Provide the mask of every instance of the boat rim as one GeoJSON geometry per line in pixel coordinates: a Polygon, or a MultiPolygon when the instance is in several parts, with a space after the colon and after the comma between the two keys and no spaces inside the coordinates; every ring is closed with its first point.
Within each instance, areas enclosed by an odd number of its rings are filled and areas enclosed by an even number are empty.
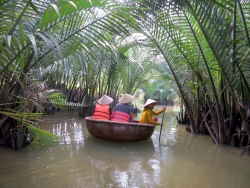
{"type": "Polygon", "coordinates": [[[94,116],[88,116],[84,118],[86,119],[84,120],[87,120],[97,122],[109,123],[114,124],[112,123],[118,124],[125,125],[123,124],[130,125],[145,126],[150,127],[154,127],[157,125],[151,124],[146,124],[131,122],[121,122],[109,120],[104,120],[91,118],[94,116]]]}

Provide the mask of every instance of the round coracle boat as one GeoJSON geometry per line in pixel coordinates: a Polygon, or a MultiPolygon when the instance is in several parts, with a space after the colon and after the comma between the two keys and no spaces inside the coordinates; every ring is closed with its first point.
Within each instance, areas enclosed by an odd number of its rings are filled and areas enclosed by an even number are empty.
{"type": "Polygon", "coordinates": [[[149,124],[145,124],[130,122],[119,122],[108,120],[101,120],[92,118],[92,116],[90,116],[85,118],[86,122],[87,129],[90,134],[95,137],[98,138],[106,140],[119,141],[137,141],[149,139],[152,135],[154,131],[155,127],[155,125],[149,124]]]}

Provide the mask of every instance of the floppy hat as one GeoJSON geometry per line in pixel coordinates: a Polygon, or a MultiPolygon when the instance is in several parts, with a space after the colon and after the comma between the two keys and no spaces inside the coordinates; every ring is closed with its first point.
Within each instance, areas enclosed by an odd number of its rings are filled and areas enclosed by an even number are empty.
{"type": "Polygon", "coordinates": [[[129,103],[133,101],[134,97],[134,96],[127,94],[123,94],[123,95],[119,100],[120,103],[129,103]]]}
{"type": "Polygon", "coordinates": [[[144,105],[145,108],[147,106],[154,103],[157,104],[158,102],[154,100],[150,99],[148,99],[144,105]]]}
{"type": "Polygon", "coordinates": [[[113,102],[113,99],[106,95],[103,95],[98,101],[99,104],[109,104],[113,102]]]}

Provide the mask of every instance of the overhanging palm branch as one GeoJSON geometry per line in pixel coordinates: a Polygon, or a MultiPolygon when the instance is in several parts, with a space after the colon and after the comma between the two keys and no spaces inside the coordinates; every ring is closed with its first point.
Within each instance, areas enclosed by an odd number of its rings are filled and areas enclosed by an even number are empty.
{"type": "MultiPolygon", "coordinates": [[[[47,70],[48,67],[52,68],[58,61],[66,61],[70,56],[77,57],[77,54],[81,54],[81,60],[84,60],[83,66],[94,64],[100,56],[105,57],[105,59],[112,59],[119,56],[117,52],[111,53],[106,53],[106,48],[113,49],[106,33],[116,33],[121,35],[125,35],[129,34],[128,30],[120,23],[125,20],[119,13],[120,6],[116,6],[115,2],[109,1],[98,1],[100,0],[86,1],[75,0],[69,1],[48,1],[44,2],[32,0],[24,1],[3,1],[1,5],[1,11],[0,22],[4,27],[1,28],[1,32],[0,51],[1,51],[0,70],[4,82],[10,84],[6,92],[12,93],[11,97],[1,103],[17,102],[15,105],[9,106],[12,108],[18,107],[18,103],[21,98],[15,98],[25,90],[28,74],[34,70],[47,70]],[[112,7],[112,9],[108,10],[108,7],[112,7]],[[117,15],[114,17],[114,12],[117,15]],[[2,74],[4,71],[6,74],[2,74]]],[[[86,85],[86,89],[92,92],[87,98],[93,96],[93,89],[86,85]]],[[[72,82],[69,78],[68,80],[71,85],[71,88],[75,87],[76,79],[72,82]]],[[[74,76],[80,71],[78,66],[74,72],[74,76]]],[[[1,95],[3,95],[4,84],[2,84],[1,91],[1,95]]],[[[91,77],[85,76],[87,84],[91,77]]],[[[124,8],[123,15],[127,14],[124,8]]],[[[59,78],[60,81],[64,76],[59,78]]],[[[40,79],[45,77],[37,77],[40,79]]],[[[94,85],[90,86],[94,88],[94,85]]]]}
{"type": "Polygon", "coordinates": [[[181,42],[180,38],[172,38],[177,37],[182,34],[177,31],[171,35],[169,29],[170,31],[172,27],[171,23],[176,23],[173,21],[171,19],[169,12],[168,12],[170,4],[165,7],[166,3],[152,4],[155,6],[151,6],[150,1],[146,1],[146,3],[144,3],[140,6],[145,6],[145,9],[150,10],[145,13],[149,15],[146,20],[139,20],[140,26],[143,33],[151,39],[152,44],[154,44],[159,52],[160,52],[168,65],[177,84],[179,88],[179,90],[182,95],[182,97],[185,102],[187,108],[189,108],[189,115],[191,120],[191,124],[194,125],[193,117],[191,107],[188,102],[189,96],[189,92],[188,86],[189,84],[193,85],[192,81],[188,82],[192,76],[191,72],[185,64],[187,60],[185,57],[183,52],[180,53],[180,49],[176,42],[181,42]],[[166,10],[164,14],[157,10],[161,9],[166,10]],[[155,9],[151,9],[151,7],[158,7],[155,9]]]}

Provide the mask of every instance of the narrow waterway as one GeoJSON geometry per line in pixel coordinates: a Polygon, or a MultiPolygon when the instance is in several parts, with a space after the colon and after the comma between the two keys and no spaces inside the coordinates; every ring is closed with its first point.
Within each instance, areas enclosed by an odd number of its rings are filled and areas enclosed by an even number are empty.
{"type": "MultiPolygon", "coordinates": [[[[67,188],[88,188],[99,187],[103,188],[110,187],[128,188],[135,187],[142,188],[146,187],[187,188],[212,188],[216,187],[223,188],[240,188],[249,186],[250,166],[250,155],[239,156],[244,149],[224,145],[216,146],[209,136],[199,135],[196,138],[194,134],[186,132],[184,125],[178,125],[175,116],[179,107],[167,107],[160,141],[159,143],[160,126],[157,126],[150,140],[135,142],[115,142],[102,140],[92,137],[87,130],[84,119],[78,118],[76,114],[65,112],[57,112],[54,116],[45,116],[39,126],[43,129],[54,133],[60,136],[60,142],[52,144],[48,146],[39,146],[32,144],[21,150],[15,150],[0,146],[0,187],[3,188],[67,188]]],[[[158,116],[158,121],[161,121],[162,114],[158,116]]]]}

